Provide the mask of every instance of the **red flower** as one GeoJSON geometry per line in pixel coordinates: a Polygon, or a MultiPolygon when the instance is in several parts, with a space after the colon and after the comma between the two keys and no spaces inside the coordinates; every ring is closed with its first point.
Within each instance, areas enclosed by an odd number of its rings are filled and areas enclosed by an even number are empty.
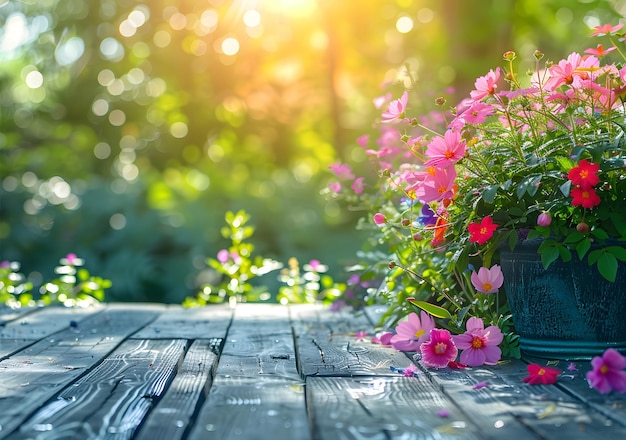
{"type": "Polygon", "coordinates": [[[590,188],[598,184],[600,179],[597,174],[600,168],[599,164],[591,163],[584,159],[579,162],[577,166],[571,169],[568,174],[568,179],[575,185],[577,185],[583,188],[590,188]]]}
{"type": "Polygon", "coordinates": [[[544,384],[544,385],[557,383],[556,382],[559,374],[561,374],[561,370],[556,369],[542,366],[538,364],[529,364],[527,368],[529,375],[523,379],[523,383],[528,383],[534,385],[544,384]]]}
{"type": "Polygon", "coordinates": [[[581,206],[584,208],[592,208],[600,204],[601,200],[593,188],[589,187],[589,188],[576,187],[571,190],[569,194],[573,197],[572,204],[574,206],[581,206]]]}
{"type": "Polygon", "coordinates": [[[481,245],[488,241],[492,236],[498,225],[493,223],[491,217],[487,216],[488,217],[483,218],[480,224],[475,222],[470,223],[468,226],[468,230],[470,234],[470,242],[475,242],[481,245]]]}

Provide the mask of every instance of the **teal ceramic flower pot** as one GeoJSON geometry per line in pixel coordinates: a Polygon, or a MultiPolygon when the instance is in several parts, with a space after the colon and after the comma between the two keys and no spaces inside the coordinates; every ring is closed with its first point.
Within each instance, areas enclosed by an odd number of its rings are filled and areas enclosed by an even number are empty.
{"type": "Polygon", "coordinates": [[[516,332],[520,335],[520,347],[523,354],[549,359],[584,360],[603,353],[608,348],[614,348],[626,355],[626,264],[620,263],[615,284],[605,280],[598,272],[596,266],[589,266],[586,261],[581,262],[575,255],[570,262],[557,261],[544,270],[538,251],[539,239],[519,242],[513,252],[507,248],[500,251],[500,262],[504,277],[504,286],[511,311],[516,332]]]}

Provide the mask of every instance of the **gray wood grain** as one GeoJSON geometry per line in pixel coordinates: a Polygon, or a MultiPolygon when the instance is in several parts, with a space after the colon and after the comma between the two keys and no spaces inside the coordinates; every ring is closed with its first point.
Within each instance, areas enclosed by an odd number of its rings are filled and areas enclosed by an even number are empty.
{"type": "Polygon", "coordinates": [[[193,417],[200,405],[205,399],[212,381],[212,375],[217,364],[217,355],[221,340],[215,339],[208,340],[202,339],[195,341],[190,347],[178,372],[163,398],[159,401],[156,407],[150,414],[136,437],[136,440],[177,440],[183,437],[193,421],[193,417]]]}
{"type": "Polygon", "coordinates": [[[315,438],[327,440],[342,439],[378,439],[382,440],[395,439],[409,440],[428,439],[483,439],[480,429],[450,400],[445,397],[425,378],[405,377],[309,377],[306,386],[308,406],[311,416],[315,438]],[[438,415],[441,410],[446,410],[448,414],[445,418],[438,415]]]}
{"type": "Polygon", "coordinates": [[[225,305],[214,305],[196,308],[185,308],[175,305],[169,305],[165,311],[152,323],[132,336],[133,338],[144,339],[207,339],[215,338],[224,339],[232,318],[233,310],[225,305]]]}
{"type": "Polygon", "coordinates": [[[34,438],[44,439],[51,436],[80,439],[130,439],[140,423],[170,382],[184,353],[186,340],[130,340],[124,342],[118,349],[94,369],[57,395],[55,399],[44,406],[26,423],[22,424],[19,434],[14,434],[13,438],[18,439],[34,438]]]}
{"type": "Polygon", "coordinates": [[[600,438],[606,436],[613,438],[626,438],[626,429],[622,426],[617,426],[604,416],[554,385],[533,385],[525,384],[521,381],[527,374],[527,364],[516,359],[503,365],[457,370],[444,369],[438,370],[428,370],[427,375],[452,399],[459,402],[468,402],[462,407],[479,425],[483,426],[485,438],[500,439],[504,436],[512,438],[551,438],[584,439],[589,438],[590,429],[600,438]],[[474,385],[485,381],[488,386],[473,390],[474,385]]]}
{"type": "Polygon", "coordinates": [[[245,378],[231,378],[227,381],[214,382],[207,400],[201,409],[195,425],[188,438],[190,440],[206,440],[210,439],[227,440],[231,439],[262,440],[286,440],[297,439],[306,440],[310,438],[303,384],[278,378],[245,378]]]}
{"type": "Polygon", "coordinates": [[[5,438],[44,403],[64,387],[83,374],[91,367],[97,364],[109,353],[122,343],[126,337],[156,318],[161,307],[144,305],[108,306],[105,312],[96,314],[83,321],[79,327],[62,331],[40,340],[12,356],[0,362],[0,439],[5,438]]]}
{"type": "Polygon", "coordinates": [[[365,375],[392,376],[396,375],[389,367],[405,368],[413,363],[404,353],[371,342],[371,338],[375,333],[372,325],[365,314],[353,315],[346,311],[334,313],[325,308],[313,307],[294,307],[291,314],[296,338],[297,352],[301,373],[306,376],[342,376],[365,375]],[[367,332],[369,336],[363,340],[357,340],[355,332],[367,332]]]}

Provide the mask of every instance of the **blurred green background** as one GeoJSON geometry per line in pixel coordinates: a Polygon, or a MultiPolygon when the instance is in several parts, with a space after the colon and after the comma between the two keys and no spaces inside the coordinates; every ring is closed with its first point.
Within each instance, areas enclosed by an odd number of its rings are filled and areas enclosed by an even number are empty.
{"type": "Polygon", "coordinates": [[[304,263],[315,258],[330,266],[332,275],[341,279],[343,264],[349,264],[364,238],[354,227],[360,214],[322,194],[332,177],[327,166],[338,161],[354,163],[358,174],[368,173],[366,156],[354,140],[368,131],[377,113],[371,99],[384,93],[383,85],[406,80],[405,69],[410,69],[425,100],[434,100],[442,90],[451,88],[458,98],[467,95],[476,77],[501,64],[501,53],[511,49],[526,57],[538,48],[552,60],[589,47],[590,27],[619,21],[626,12],[626,1],[590,0],[117,0],[0,0],[0,260],[17,260],[35,285],[48,278],[59,259],[71,251],[84,258],[89,271],[114,281],[106,300],[179,302],[197,290],[207,259],[229,244],[219,235],[225,211],[245,209],[252,217],[256,252],[286,263],[292,255],[304,263]]]}

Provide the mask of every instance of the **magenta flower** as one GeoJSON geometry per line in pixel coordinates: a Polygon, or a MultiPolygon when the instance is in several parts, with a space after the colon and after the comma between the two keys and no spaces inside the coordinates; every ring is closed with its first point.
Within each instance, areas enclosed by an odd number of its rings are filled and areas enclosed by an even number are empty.
{"type": "Polygon", "coordinates": [[[382,122],[391,122],[395,120],[403,118],[404,116],[408,100],[408,93],[409,92],[405,91],[400,99],[394,100],[389,103],[387,110],[382,113],[382,122]]]}
{"type": "Polygon", "coordinates": [[[328,167],[340,180],[351,180],[355,178],[355,177],[350,166],[346,164],[336,163],[332,164],[328,167]]]}
{"type": "Polygon", "coordinates": [[[372,337],[371,342],[377,344],[379,344],[385,346],[391,346],[391,339],[394,335],[393,333],[389,332],[384,332],[380,334],[372,337]]]}
{"type": "Polygon", "coordinates": [[[356,139],[357,144],[364,148],[367,147],[367,146],[369,142],[369,135],[366,134],[361,136],[356,139]]]}
{"type": "Polygon", "coordinates": [[[499,265],[495,265],[490,268],[481,267],[477,273],[473,270],[471,277],[471,281],[476,290],[484,294],[496,293],[503,283],[503,275],[499,265]]]}
{"type": "Polygon", "coordinates": [[[421,310],[421,320],[416,313],[410,313],[407,320],[399,323],[396,327],[396,334],[390,340],[391,344],[396,350],[403,351],[418,351],[421,345],[429,339],[431,329],[435,328],[434,318],[425,312],[421,310]]]}
{"type": "Polygon", "coordinates": [[[387,220],[384,214],[380,213],[376,213],[373,217],[374,223],[377,225],[382,225],[386,223],[387,221],[387,220]]]}
{"type": "Polygon", "coordinates": [[[498,345],[503,341],[503,335],[497,326],[490,326],[485,329],[483,320],[481,318],[473,317],[468,319],[466,326],[467,331],[464,334],[452,336],[454,342],[458,349],[462,350],[460,357],[460,362],[470,366],[480,366],[484,364],[493,365],[497,364],[501,357],[501,351],[498,345]]]}
{"type": "Polygon", "coordinates": [[[465,140],[463,140],[459,131],[453,130],[447,130],[443,137],[435,137],[429,144],[425,153],[430,158],[425,162],[425,166],[433,166],[443,168],[453,165],[464,157],[466,146],[465,140]]]}
{"type": "Polygon", "coordinates": [[[619,393],[626,393],[626,372],[622,370],[626,367],[626,358],[614,349],[607,349],[601,357],[597,356],[590,361],[593,369],[585,375],[590,385],[601,393],[606,394],[612,391],[619,393]]]}
{"type": "Polygon", "coordinates": [[[545,212],[543,212],[538,216],[537,223],[540,226],[548,226],[552,223],[552,218],[549,213],[545,212]]]}
{"type": "Polygon", "coordinates": [[[420,350],[422,354],[422,363],[429,368],[442,368],[447,366],[450,361],[455,361],[458,351],[449,331],[444,329],[437,329],[435,328],[430,331],[430,340],[427,342],[421,345],[420,350]]]}
{"type": "Polygon", "coordinates": [[[367,332],[363,331],[359,331],[355,333],[355,337],[357,341],[364,341],[367,337],[367,332]]]}
{"type": "Polygon", "coordinates": [[[415,365],[411,364],[403,370],[403,375],[406,377],[417,377],[417,368],[415,365]]]}

